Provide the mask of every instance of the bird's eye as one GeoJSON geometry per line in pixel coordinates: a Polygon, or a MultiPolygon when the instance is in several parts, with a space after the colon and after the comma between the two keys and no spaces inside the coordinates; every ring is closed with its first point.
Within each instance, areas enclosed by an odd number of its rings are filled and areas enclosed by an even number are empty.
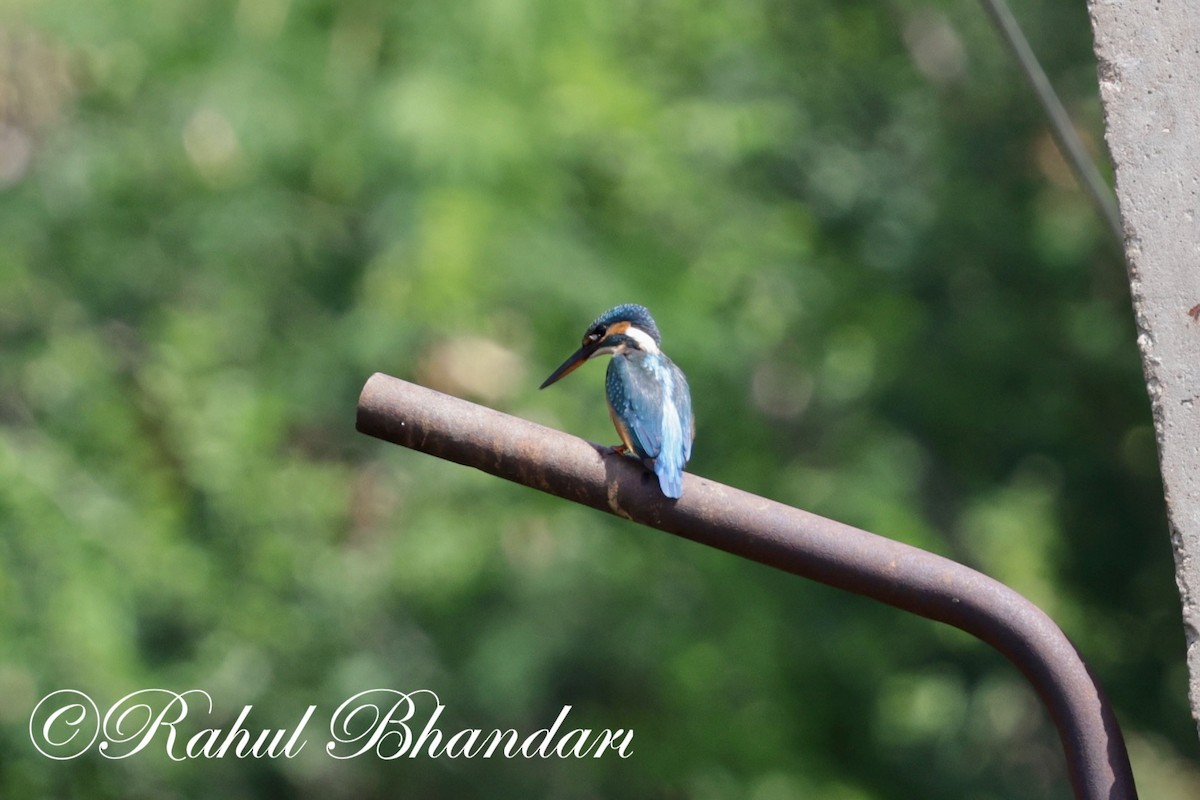
{"type": "Polygon", "coordinates": [[[591,344],[599,341],[603,336],[603,331],[597,330],[592,330],[586,334],[583,340],[583,345],[591,344]]]}

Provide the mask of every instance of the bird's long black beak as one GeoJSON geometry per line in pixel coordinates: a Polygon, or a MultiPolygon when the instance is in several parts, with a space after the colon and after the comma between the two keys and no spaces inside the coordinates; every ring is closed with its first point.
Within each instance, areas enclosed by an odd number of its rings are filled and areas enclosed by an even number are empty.
{"type": "Polygon", "coordinates": [[[598,343],[591,343],[583,346],[573,354],[561,365],[540,385],[539,389],[543,389],[561,379],[584,363],[595,351],[598,347],[598,343]]]}

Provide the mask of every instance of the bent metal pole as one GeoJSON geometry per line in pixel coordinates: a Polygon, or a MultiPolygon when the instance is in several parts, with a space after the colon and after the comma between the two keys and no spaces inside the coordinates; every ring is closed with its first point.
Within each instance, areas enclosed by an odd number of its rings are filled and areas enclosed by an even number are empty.
{"type": "Polygon", "coordinates": [[[682,499],[668,501],[634,460],[609,453],[577,437],[379,373],[368,380],[359,399],[356,428],[362,433],[461,464],[822,583],[868,597],[963,630],[999,650],[1026,676],[1047,708],[1061,738],[1074,791],[1078,800],[1135,800],[1136,791],[1124,741],[1111,706],[1075,647],[1045,613],[1006,585],[944,557],[694,475],[685,475],[682,499]]]}

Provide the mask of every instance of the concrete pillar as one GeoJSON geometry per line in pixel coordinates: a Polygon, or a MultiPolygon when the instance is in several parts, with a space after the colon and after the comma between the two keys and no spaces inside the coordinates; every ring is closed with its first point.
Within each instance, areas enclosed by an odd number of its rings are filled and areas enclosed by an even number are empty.
{"type": "MultiPolygon", "coordinates": [[[[1145,374],[1153,410],[1184,621],[1193,718],[1200,724],[1200,325],[1200,3],[1195,0],[1089,0],[1108,143],[1115,171],[1129,277],[1145,374]]],[[[1154,531],[1129,531],[1130,536],[1155,535],[1154,531]]]]}

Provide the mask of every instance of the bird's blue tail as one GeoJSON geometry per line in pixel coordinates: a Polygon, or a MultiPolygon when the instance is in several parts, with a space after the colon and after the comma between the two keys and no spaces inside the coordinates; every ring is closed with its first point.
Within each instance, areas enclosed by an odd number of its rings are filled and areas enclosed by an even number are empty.
{"type": "Polygon", "coordinates": [[[671,454],[663,451],[655,461],[654,470],[658,478],[662,493],[667,497],[673,499],[679,499],[682,493],[683,463],[679,453],[671,454]]]}

